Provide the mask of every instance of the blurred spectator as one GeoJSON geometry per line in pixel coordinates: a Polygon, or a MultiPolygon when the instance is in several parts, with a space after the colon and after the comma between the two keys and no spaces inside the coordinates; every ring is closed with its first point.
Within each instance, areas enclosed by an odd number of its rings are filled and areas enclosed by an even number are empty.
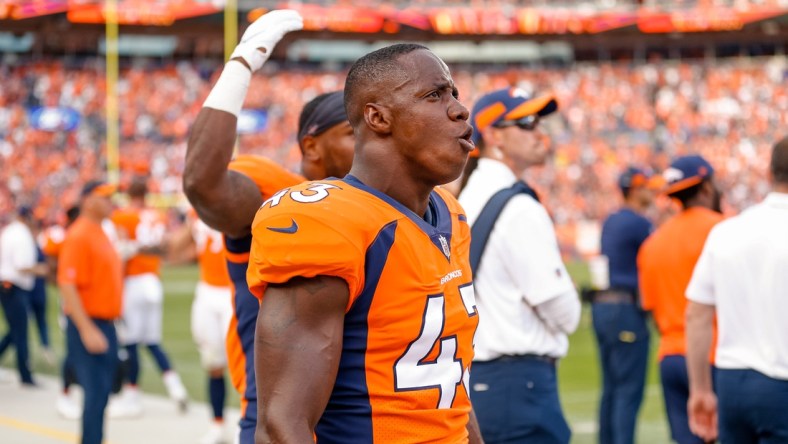
{"type": "Polygon", "coordinates": [[[33,223],[31,208],[24,206],[18,209],[14,219],[0,232],[0,300],[9,330],[0,341],[0,357],[12,343],[16,352],[17,367],[20,377],[21,383],[26,386],[35,386],[30,369],[28,342],[28,314],[27,309],[34,285],[34,272],[36,264],[36,244],[30,227],[33,223]]]}
{"type": "Polygon", "coordinates": [[[465,172],[469,177],[458,198],[466,212],[472,235],[471,260],[479,319],[470,385],[475,412],[484,441],[490,443],[525,442],[570,443],[571,432],[562,410],[557,387],[557,364],[568,352],[568,337],[578,326],[581,308],[577,293],[560,255],[552,221],[537,195],[520,176],[545,163],[549,155],[539,123],[542,118],[555,112],[559,107],[552,95],[527,93],[517,88],[503,88],[485,94],[474,104],[470,117],[478,157],[469,159],[465,172]]]}
{"type": "MultiPolygon", "coordinates": [[[[34,268],[35,283],[32,290],[28,308],[35,322],[41,348],[41,355],[50,366],[56,365],[56,357],[50,345],[49,331],[47,323],[47,297],[46,278],[51,272],[47,263],[46,257],[41,247],[36,242],[36,258],[37,264],[34,268]]],[[[31,230],[35,239],[39,238],[40,230],[40,221],[36,220],[31,224],[31,230]]]]}
{"type": "Polygon", "coordinates": [[[687,309],[687,361],[690,385],[690,397],[687,407],[692,431],[708,441],[718,438],[721,443],[767,442],[788,442],[788,424],[783,408],[788,405],[788,346],[781,338],[788,336],[788,328],[782,317],[787,307],[788,276],[785,272],[788,247],[788,136],[774,145],[769,176],[773,188],[764,201],[737,216],[720,223],[710,233],[686,291],[689,302],[687,309]],[[712,385],[712,370],[706,358],[713,341],[714,322],[720,327],[714,365],[715,381],[712,385]]]}
{"type": "Polygon", "coordinates": [[[103,226],[103,221],[110,215],[112,208],[111,196],[115,193],[115,187],[99,181],[90,181],[82,188],[80,214],[68,230],[60,252],[57,280],[67,319],[66,337],[67,349],[67,358],[84,393],[81,420],[81,444],[101,444],[104,433],[104,415],[118,361],[118,346],[115,322],[120,317],[122,302],[122,262],[103,226]]]}
{"type": "MultiPolygon", "coordinates": [[[[686,357],[685,314],[687,303],[685,292],[706,239],[713,226],[723,219],[719,208],[721,194],[713,167],[702,157],[695,155],[678,157],[662,175],[668,184],[667,193],[681,202],[682,210],[664,223],[643,242],[637,256],[637,264],[641,302],[643,309],[651,312],[660,335],[658,351],[660,377],[667,416],[673,441],[682,444],[704,444],[704,440],[693,434],[688,424],[687,407],[689,393],[686,357]]],[[[707,363],[714,363],[713,356],[707,363]]]]}
{"type": "Polygon", "coordinates": [[[653,224],[645,215],[652,205],[654,198],[653,180],[645,171],[630,166],[620,175],[618,184],[624,199],[622,207],[607,217],[601,231],[601,255],[593,262],[600,265],[590,267],[595,277],[597,291],[592,293],[592,319],[598,345],[603,382],[599,411],[599,444],[619,444],[634,443],[637,417],[643,399],[649,351],[649,331],[645,314],[639,306],[638,277],[636,259],[640,247],[653,230],[653,224]]]}

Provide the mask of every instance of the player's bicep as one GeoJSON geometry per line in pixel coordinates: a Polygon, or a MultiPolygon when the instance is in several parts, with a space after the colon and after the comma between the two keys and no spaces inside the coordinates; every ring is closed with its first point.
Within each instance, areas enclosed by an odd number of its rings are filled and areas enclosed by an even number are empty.
{"type": "Polygon", "coordinates": [[[255,364],[259,398],[262,412],[261,421],[270,434],[278,430],[295,430],[304,424],[314,427],[326,406],[335,381],[342,350],[344,317],[349,295],[347,283],[338,277],[318,276],[314,278],[295,278],[283,284],[268,284],[261,303],[255,340],[255,364]]]}
{"type": "Polygon", "coordinates": [[[251,226],[257,210],[262,205],[263,199],[257,186],[249,177],[234,171],[226,170],[222,173],[226,176],[212,190],[197,197],[190,195],[190,201],[201,220],[211,227],[233,238],[243,237],[251,232],[251,226]]]}

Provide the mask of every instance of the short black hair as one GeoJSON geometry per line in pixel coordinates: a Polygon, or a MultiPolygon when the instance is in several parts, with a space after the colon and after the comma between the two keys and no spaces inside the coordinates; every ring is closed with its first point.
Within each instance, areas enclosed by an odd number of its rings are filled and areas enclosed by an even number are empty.
{"type": "Polygon", "coordinates": [[[775,183],[788,184],[788,137],[786,137],[776,143],[773,149],[770,164],[770,169],[775,183]]]}
{"type": "Polygon", "coordinates": [[[670,196],[680,201],[683,208],[687,208],[690,201],[698,195],[704,183],[710,180],[710,176],[705,178],[699,183],[671,194],[670,196]]]}
{"type": "Polygon", "coordinates": [[[358,59],[351,67],[347,76],[344,91],[344,104],[350,124],[355,126],[360,118],[360,111],[354,105],[360,92],[364,90],[368,84],[386,76],[398,71],[397,60],[400,56],[422,49],[429,49],[425,46],[413,43],[400,43],[385,47],[369,53],[358,59]]]}

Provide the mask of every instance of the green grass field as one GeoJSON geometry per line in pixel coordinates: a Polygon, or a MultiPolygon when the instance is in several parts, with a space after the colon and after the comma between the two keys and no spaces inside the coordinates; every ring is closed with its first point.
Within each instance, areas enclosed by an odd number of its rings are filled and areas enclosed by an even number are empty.
{"type": "MultiPolygon", "coordinates": [[[[596,442],[596,412],[600,389],[600,378],[595,341],[589,311],[584,309],[580,325],[576,333],[570,337],[570,348],[568,357],[561,361],[559,369],[560,388],[562,403],[573,430],[573,443],[583,444],[596,442]]],[[[206,382],[196,349],[192,340],[189,326],[190,308],[197,276],[196,266],[165,267],[163,278],[165,291],[164,346],[194,400],[205,401],[206,382]]],[[[652,355],[645,400],[640,416],[637,442],[645,444],[661,444],[669,442],[667,427],[655,363],[652,355]]],[[[146,392],[164,394],[164,388],[155,365],[147,352],[143,351],[141,385],[146,392]]],[[[55,289],[50,289],[49,308],[50,333],[53,346],[58,356],[63,356],[63,334],[57,326],[57,295],[55,289]]],[[[40,356],[37,336],[31,324],[31,341],[34,371],[42,373],[56,374],[58,369],[45,363],[40,356]]],[[[582,265],[572,265],[569,270],[577,282],[587,282],[587,272],[582,265]]],[[[228,405],[238,405],[238,398],[233,389],[229,389],[228,405]]],[[[1,363],[7,367],[14,365],[12,353],[7,353],[1,363]]]]}

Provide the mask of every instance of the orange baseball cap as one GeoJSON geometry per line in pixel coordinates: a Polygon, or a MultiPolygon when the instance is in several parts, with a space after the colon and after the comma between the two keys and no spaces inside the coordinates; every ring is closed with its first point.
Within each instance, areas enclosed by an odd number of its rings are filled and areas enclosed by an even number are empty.
{"type": "Polygon", "coordinates": [[[82,197],[95,196],[106,197],[110,197],[116,193],[117,189],[114,185],[99,180],[95,180],[87,183],[83,188],[81,194],[82,197]]]}
{"type": "Polygon", "coordinates": [[[670,167],[663,172],[663,177],[667,185],[664,191],[666,195],[671,195],[700,183],[705,179],[712,176],[714,171],[710,163],[699,155],[689,155],[677,158],[671,163],[670,167]]]}
{"type": "Polygon", "coordinates": [[[525,117],[537,115],[541,117],[551,114],[559,108],[555,97],[551,94],[535,96],[519,88],[504,88],[485,94],[475,103],[470,116],[473,132],[473,142],[477,144],[481,136],[480,131],[503,121],[516,121],[525,117]]]}

